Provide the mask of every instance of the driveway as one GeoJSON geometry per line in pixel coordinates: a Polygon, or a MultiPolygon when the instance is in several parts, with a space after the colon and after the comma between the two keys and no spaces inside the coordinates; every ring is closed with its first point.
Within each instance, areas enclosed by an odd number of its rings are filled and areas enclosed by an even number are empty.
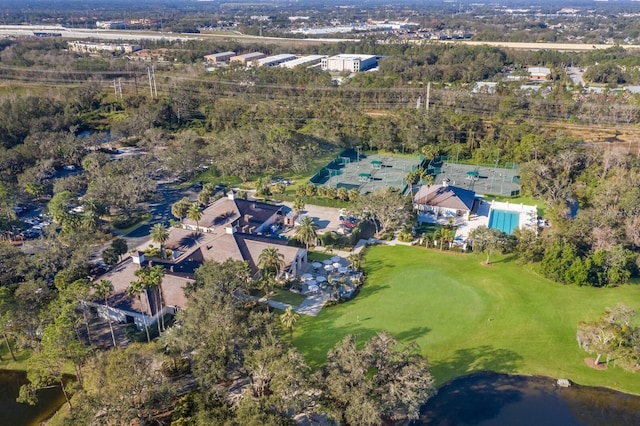
{"type": "MultiPolygon", "coordinates": [[[[340,222],[339,218],[340,216],[340,209],[337,208],[325,207],[314,205],[306,205],[302,213],[311,217],[318,226],[318,231],[321,233],[336,231],[339,229],[340,222]]],[[[292,203],[288,202],[282,203],[292,209],[292,203]]]]}

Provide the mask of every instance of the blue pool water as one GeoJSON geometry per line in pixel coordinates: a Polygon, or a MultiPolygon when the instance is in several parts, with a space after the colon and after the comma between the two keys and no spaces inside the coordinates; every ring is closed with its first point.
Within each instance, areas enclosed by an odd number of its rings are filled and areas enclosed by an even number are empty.
{"type": "Polygon", "coordinates": [[[491,210],[489,218],[489,222],[488,227],[498,229],[508,234],[512,234],[515,229],[518,228],[519,222],[519,213],[501,210],[491,210]]]}

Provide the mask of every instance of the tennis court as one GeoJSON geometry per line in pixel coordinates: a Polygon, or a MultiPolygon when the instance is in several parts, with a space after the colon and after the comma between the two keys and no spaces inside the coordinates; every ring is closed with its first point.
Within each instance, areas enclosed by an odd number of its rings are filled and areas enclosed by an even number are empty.
{"type": "Polygon", "coordinates": [[[318,186],[325,186],[337,188],[358,189],[361,194],[366,194],[372,192],[381,187],[394,187],[404,192],[406,188],[405,178],[408,172],[417,170],[424,162],[424,156],[404,157],[390,155],[364,154],[355,150],[346,150],[311,178],[310,182],[318,186]]]}
{"type": "Polygon", "coordinates": [[[446,178],[451,185],[474,191],[479,194],[507,196],[516,196],[520,194],[520,180],[519,171],[516,165],[512,163],[505,166],[507,167],[497,167],[483,166],[468,164],[462,164],[449,162],[447,157],[435,157],[428,165],[427,170],[431,175],[435,176],[434,183],[441,184],[446,178]]]}

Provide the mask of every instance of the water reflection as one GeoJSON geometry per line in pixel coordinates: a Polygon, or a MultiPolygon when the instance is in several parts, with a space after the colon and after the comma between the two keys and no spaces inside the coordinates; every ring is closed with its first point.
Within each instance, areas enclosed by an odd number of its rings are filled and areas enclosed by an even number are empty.
{"type": "Polygon", "coordinates": [[[585,387],[573,385],[569,388],[559,388],[553,379],[542,377],[509,376],[491,373],[482,373],[458,379],[440,389],[438,394],[423,407],[420,420],[413,424],[419,425],[460,426],[469,425],[522,426],[559,425],[566,426],[589,425],[640,425],[640,397],[625,394],[602,388],[585,387]]]}
{"type": "Polygon", "coordinates": [[[63,404],[65,400],[61,390],[57,387],[38,391],[38,396],[39,402],[34,406],[17,403],[16,399],[19,393],[19,387],[27,382],[26,373],[22,372],[0,370],[0,424],[14,426],[24,426],[35,425],[49,417],[63,404]]]}

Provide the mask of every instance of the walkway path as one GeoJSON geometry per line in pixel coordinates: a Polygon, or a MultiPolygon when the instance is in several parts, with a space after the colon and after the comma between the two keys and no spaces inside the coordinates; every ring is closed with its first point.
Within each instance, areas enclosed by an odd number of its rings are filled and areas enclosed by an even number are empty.
{"type": "MultiPolygon", "coordinates": [[[[323,293],[319,293],[307,297],[299,306],[291,305],[271,299],[268,302],[271,307],[285,311],[289,306],[293,306],[295,311],[300,314],[312,316],[317,316],[326,302],[330,301],[330,295],[323,293]]],[[[251,298],[260,303],[266,303],[267,301],[265,297],[259,298],[251,295],[251,298]]]]}
{"type": "Polygon", "coordinates": [[[312,316],[317,316],[323,307],[325,303],[330,300],[330,296],[322,291],[321,293],[315,294],[308,297],[297,307],[296,312],[302,314],[312,316]]]}

